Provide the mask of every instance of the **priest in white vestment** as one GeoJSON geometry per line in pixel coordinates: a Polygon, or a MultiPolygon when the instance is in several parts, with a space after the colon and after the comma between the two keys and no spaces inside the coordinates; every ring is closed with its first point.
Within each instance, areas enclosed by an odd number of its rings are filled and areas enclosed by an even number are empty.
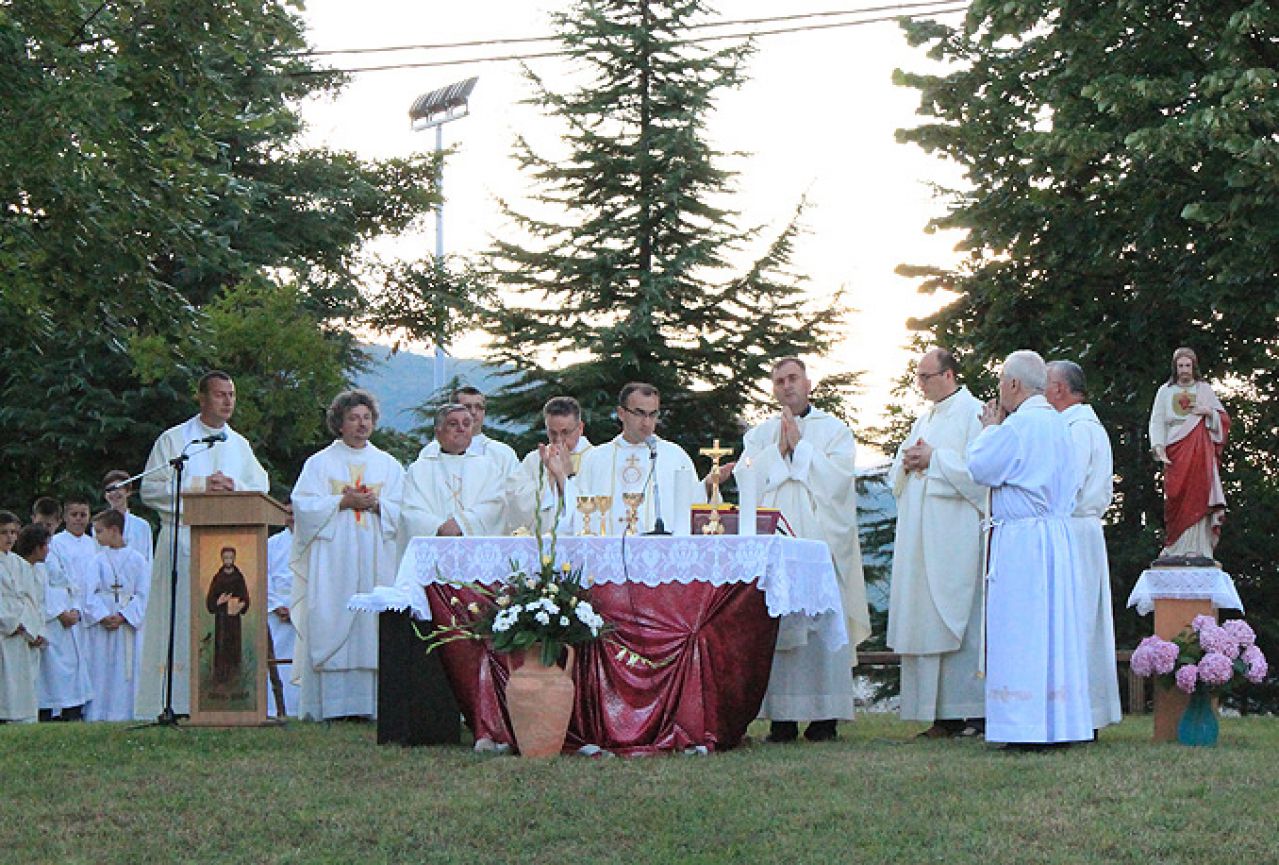
{"type": "Polygon", "coordinates": [[[691,459],[678,445],[655,435],[661,411],[659,390],[650,384],[634,382],[624,386],[620,392],[617,416],[622,426],[622,432],[609,442],[595,447],[583,458],[576,485],[577,495],[609,496],[612,504],[607,513],[596,516],[594,529],[598,534],[600,522],[604,522],[606,535],[621,536],[627,529],[627,508],[623,494],[643,496],[636,508],[636,532],[641,534],[655,530],[659,514],[665,531],[676,531],[678,521],[690,520],[690,514],[677,512],[677,502],[700,503],[707,501],[705,487],[697,477],[691,459]]]}
{"type": "Polygon", "coordinates": [[[921,736],[939,738],[981,732],[985,711],[984,683],[980,674],[983,542],[981,523],[986,511],[989,490],[973,481],[967,466],[967,449],[980,432],[982,403],[956,381],[956,363],[951,352],[937,347],[923,356],[916,367],[916,383],[932,405],[917,418],[895,456],[888,478],[897,506],[886,645],[901,656],[900,718],[933,724],[921,736]]]}
{"type": "Polygon", "coordinates": [[[47,532],[40,526],[29,526],[19,534],[17,517],[3,511],[0,515],[0,722],[35,723],[38,717],[37,686],[41,653],[46,646],[43,590],[31,560],[9,551],[17,542],[34,561],[39,561],[48,549],[47,532]]]}
{"type": "Polygon", "coordinates": [[[1077,604],[1088,661],[1089,694],[1094,731],[1121,721],[1122,717],[1116,662],[1112,599],[1107,552],[1102,519],[1113,498],[1113,458],[1109,438],[1091,405],[1086,403],[1086,385],[1083,370],[1073,361],[1053,361],[1048,364],[1048,385],[1046,397],[1066,422],[1071,434],[1077,465],[1083,473],[1083,481],[1071,519],[1071,529],[1075,539],[1077,604]]]}
{"type": "Polygon", "coordinates": [[[777,508],[798,537],[824,541],[830,549],[839,585],[849,643],[832,652],[818,636],[813,618],[799,614],[784,617],[780,623],[769,683],[759,715],[771,720],[768,742],[785,742],[797,739],[799,722],[809,722],[803,734],[811,741],[830,741],[837,737],[837,720],[854,718],[852,667],[856,665],[856,646],[871,634],[858,531],[854,436],[845,423],[808,402],[812,386],[802,360],[785,357],[774,364],[770,373],[773,394],[782,411],[746,432],[742,455],[733,468],[749,463],[760,477],[759,506],[777,508]]]}
{"type": "Polygon", "coordinates": [[[145,619],[151,579],[149,563],[134,549],[127,546],[124,539],[125,520],[123,515],[112,508],[100,514],[94,520],[94,534],[101,549],[94,562],[94,577],[90,585],[87,599],[85,621],[94,696],[84,714],[87,721],[127,721],[133,719],[140,665],[140,629],[145,619]]]}
{"type": "MultiPolygon", "coordinates": [[[[506,484],[508,503],[521,483],[521,463],[513,448],[503,442],[488,437],[483,431],[486,417],[486,396],[472,385],[455,388],[451,395],[451,402],[465,406],[472,415],[474,434],[467,450],[469,454],[481,456],[495,461],[506,484]]],[[[501,534],[509,534],[520,526],[518,515],[508,511],[505,515],[501,534]]]]}
{"type": "Polygon", "coordinates": [[[370,393],[358,389],[338,394],[328,410],[328,426],[338,437],[329,447],[307,459],[291,497],[295,529],[291,562],[294,573],[289,614],[297,631],[292,678],[300,685],[298,715],[304,720],[377,717],[378,618],[349,610],[347,604],[353,595],[395,582],[404,470],[397,460],[368,441],[378,418],[377,402],[370,393]]]}
{"type": "MultiPolygon", "coordinates": [[[[267,544],[267,593],[268,627],[275,659],[293,659],[296,645],[296,630],[291,619],[293,574],[291,564],[293,545],[293,518],[290,512],[285,529],[269,538],[267,544]]],[[[299,688],[293,680],[292,663],[283,663],[275,665],[283,698],[283,712],[279,711],[275,690],[267,680],[268,716],[297,716],[299,688]]]]}
{"type": "Polygon", "coordinates": [[[1043,359],[1031,350],[1011,353],[1001,369],[998,400],[989,402],[982,412],[983,431],[969,448],[969,470],[974,480],[992,488],[993,533],[987,582],[986,740],[1029,748],[1091,740],[1093,727],[1088,688],[1087,657],[1082,637],[1070,519],[1082,476],[1076,464],[1069,427],[1043,396],[1048,377],[1043,359]]]}
{"type": "MultiPolygon", "coordinates": [[[[68,721],[83,719],[85,706],[93,696],[83,618],[88,587],[95,573],[98,544],[87,532],[89,520],[89,504],[70,498],[66,504],[66,530],[52,534],[46,559],[35,567],[45,586],[46,637],[49,644],[42,656],[39,681],[40,720],[52,720],[55,716],[68,721]]],[[[37,514],[32,518],[53,533],[59,520],[53,515],[37,514]]]]}
{"type": "Polygon", "coordinates": [[[543,414],[547,442],[526,455],[514,482],[508,485],[508,525],[511,529],[546,534],[554,529],[561,537],[577,534],[581,526],[581,515],[576,506],[577,494],[576,480],[584,455],[593,448],[585,435],[580,405],[574,397],[560,396],[549,400],[544,407],[543,414]]]}
{"type": "Polygon", "coordinates": [[[449,403],[435,413],[434,440],[427,445],[407,471],[402,507],[402,544],[416,536],[502,536],[505,532],[505,508],[507,492],[507,477],[496,460],[469,451],[474,432],[474,419],[464,405],[449,403]]]}
{"type": "Polygon", "coordinates": [[[151,526],[147,521],[129,511],[129,500],[133,492],[132,485],[124,483],[130,476],[122,470],[116,469],[108,472],[103,479],[104,497],[108,504],[123,515],[125,519],[124,535],[126,546],[138,552],[150,566],[154,556],[154,538],[151,526]]]}
{"type": "Polygon", "coordinates": [[[235,408],[235,386],[228,374],[216,370],[201,377],[198,389],[200,414],[164,432],[153,445],[145,470],[159,470],[142,480],[141,500],[160,514],[161,526],[156,546],[143,635],[143,647],[136,702],[137,718],[154,719],[165,707],[164,675],[167,659],[170,607],[175,607],[173,693],[174,714],[190,714],[189,664],[190,645],[190,529],[175,518],[173,507],[173,468],[167,464],[185,452],[190,456],[183,471],[183,492],[255,491],[266,492],[269,488],[268,476],[256,458],[248,441],[228,425],[235,408]],[[174,525],[178,526],[177,594],[174,600],[170,587],[174,525]]]}

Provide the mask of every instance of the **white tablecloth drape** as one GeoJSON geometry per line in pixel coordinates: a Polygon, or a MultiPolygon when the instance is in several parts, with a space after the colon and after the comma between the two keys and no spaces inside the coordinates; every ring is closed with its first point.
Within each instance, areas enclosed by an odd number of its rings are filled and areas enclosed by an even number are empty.
{"type": "Polygon", "coordinates": [[[1211,600],[1217,608],[1243,610],[1243,605],[1231,577],[1219,568],[1153,568],[1143,572],[1133,589],[1127,603],[1127,607],[1136,607],[1140,614],[1146,615],[1153,611],[1155,599],[1211,600]]]}
{"type": "MultiPolygon", "coordinates": [[[[583,566],[585,578],[592,583],[637,583],[649,586],[671,583],[703,582],[718,585],[757,580],[770,615],[777,617],[797,613],[812,617],[825,644],[834,651],[848,642],[837,581],[827,546],[821,541],[775,536],[665,537],[567,537],[558,539],[555,552],[556,565],[583,566]]],[[[525,570],[536,569],[537,541],[531,537],[412,538],[400,565],[395,584],[351,597],[349,608],[365,612],[410,611],[416,619],[431,620],[424,587],[436,583],[476,583],[490,585],[504,580],[512,571],[512,561],[525,570]]]]}

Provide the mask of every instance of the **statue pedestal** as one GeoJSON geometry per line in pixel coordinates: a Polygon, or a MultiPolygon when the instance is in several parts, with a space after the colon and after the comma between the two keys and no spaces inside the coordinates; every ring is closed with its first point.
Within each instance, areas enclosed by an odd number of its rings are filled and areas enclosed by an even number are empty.
{"type": "MultiPolygon", "coordinates": [[[[1218,608],[1244,609],[1229,574],[1216,567],[1171,567],[1150,569],[1142,573],[1128,600],[1128,607],[1136,607],[1140,614],[1154,613],[1154,634],[1162,639],[1171,640],[1187,628],[1197,615],[1209,615],[1215,619],[1218,608]]],[[[1153,690],[1154,708],[1154,742],[1177,741],[1177,727],[1190,697],[1174,687],[1166,687],[1156,684],[1153,690]]]]}

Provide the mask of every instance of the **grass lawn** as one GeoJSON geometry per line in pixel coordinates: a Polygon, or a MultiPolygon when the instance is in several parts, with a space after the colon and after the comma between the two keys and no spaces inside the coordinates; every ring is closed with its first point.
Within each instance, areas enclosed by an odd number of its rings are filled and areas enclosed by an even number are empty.
{"type": "Polygon", "coordinates": [[[1223,718],[1220,746],[1210,750],[1151,744],[1149,716],[1104,731],[1101,743],[1050,753],[1003,753],[975,741],[913,741],[919,726],[871,714],[841,727],[842,740],[834,744],[751,745],[714,757],[674,756],[631,760],[571,757],[542,761],[474,754],[464,747],[407,749],[376,746],[372,726],[293,724],[281,729],[129,729],[122,725],[0,726],[0,851],[7,862],[224,862],[691,863],[751,862],[772,863],[1275,863],[1279,857],[1279,718],[1223,718]]]}

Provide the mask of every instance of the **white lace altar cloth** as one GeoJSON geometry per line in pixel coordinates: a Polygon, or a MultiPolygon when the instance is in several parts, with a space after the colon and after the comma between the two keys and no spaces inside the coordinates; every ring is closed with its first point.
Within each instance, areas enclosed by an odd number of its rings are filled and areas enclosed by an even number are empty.
{"type": "Polygon", "coordinates": [[[1155,599],[1211,600],[1216,608],[1243,610],[1243,605],[1231,577],[1219,568],[1151,568],[1142,573],[1127,601],[1127,607],[1136,607],[1140,615],[1147,615],[1153,611],[1155,599]]]}
{"type": "MultiPolygon", "coordinates": [[[[634,582],[649,586],[699,581],[719,585],[757,580],[771,617],[801,613],[812,618],[815,629],[828,648],[836,650],[848,642],[839,589],[826,543],[774,535],[701,537],[653,536],[625,537],[625,543],[618,537],[562,537],[554,550],[557,567],[564,562],[583,567],[585,576],[595,583],[634,582]]],[[[376,613],[410,611],[415,618],[426,621],[432,618],[423,587],[433,584],[466,583],[495,584],[509,576],[513,563],[526,570],[536,567],[538,551],[534,537],[417,537],[410,540],[393,585],[351,597],[348,606],[353,610],[376,613]]]]}

